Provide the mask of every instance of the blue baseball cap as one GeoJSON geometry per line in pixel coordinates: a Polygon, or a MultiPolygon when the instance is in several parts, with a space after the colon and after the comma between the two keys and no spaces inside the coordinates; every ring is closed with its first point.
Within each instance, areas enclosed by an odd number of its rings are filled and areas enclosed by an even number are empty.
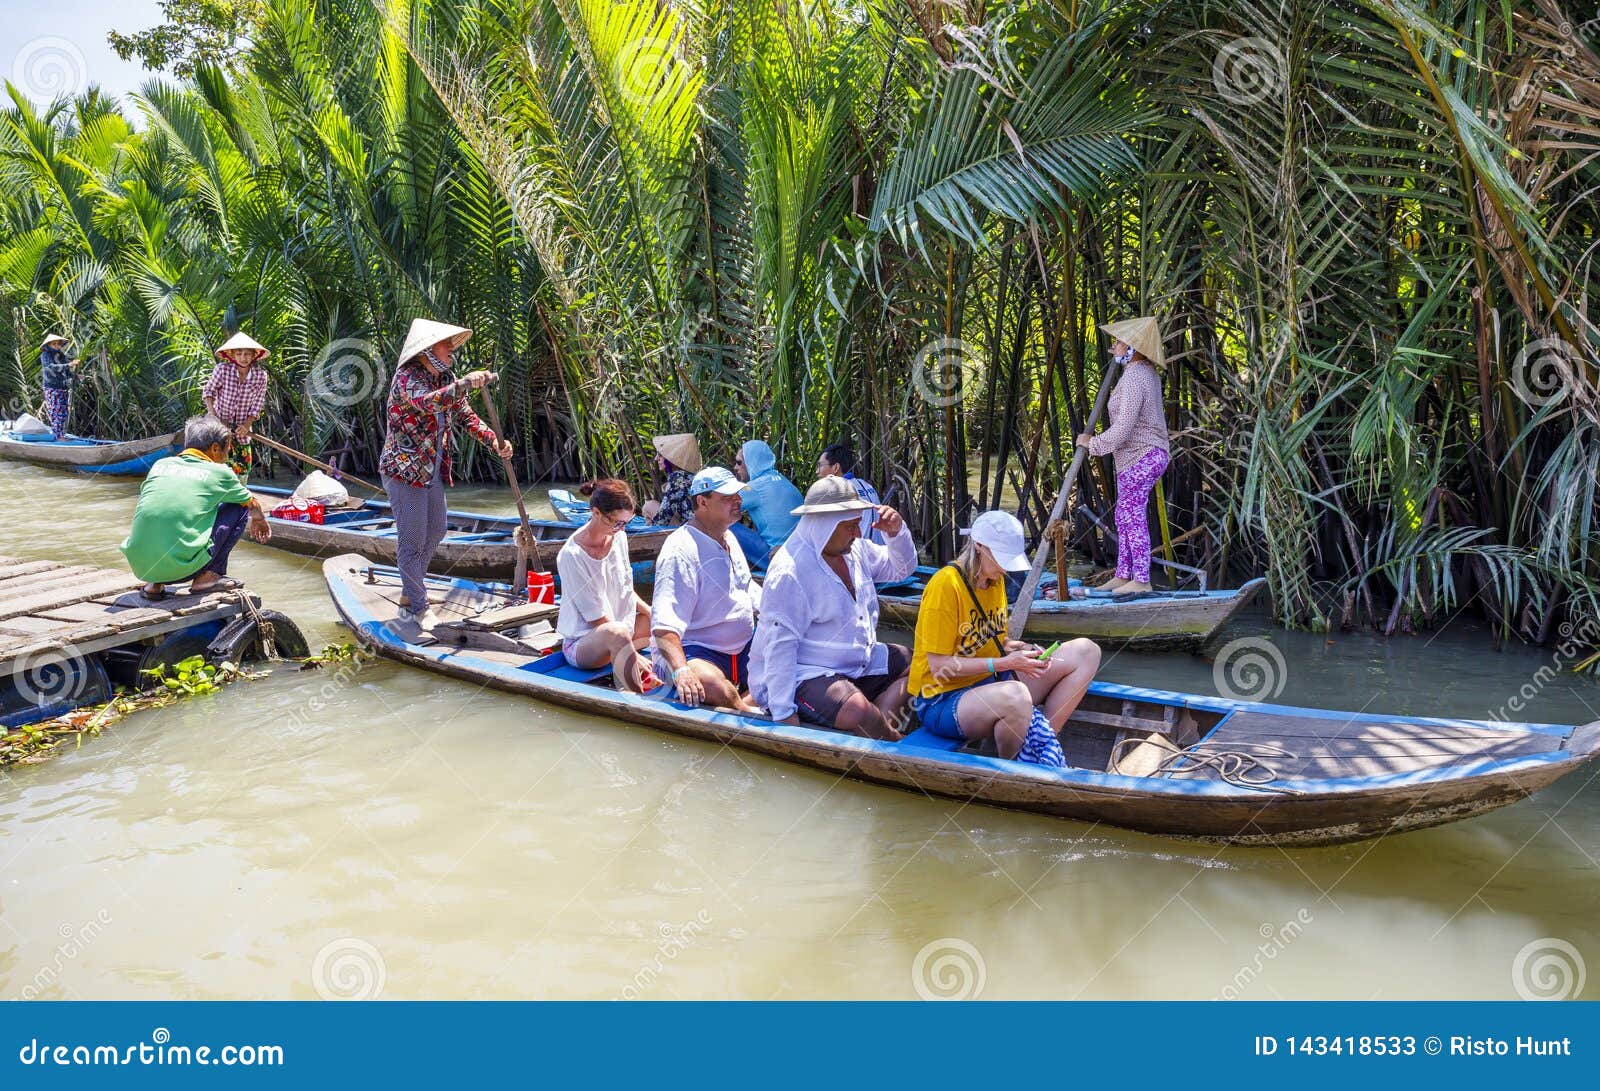
{"type": "Polygon", "coordinates": [[[694,475],[689,490],[689,496],[693,497],[709,493],[716,493],[724,495],[733,495],[748,487],[747,483],[741,481],[728,469],[718,466],[708,466],[694,475]]]}

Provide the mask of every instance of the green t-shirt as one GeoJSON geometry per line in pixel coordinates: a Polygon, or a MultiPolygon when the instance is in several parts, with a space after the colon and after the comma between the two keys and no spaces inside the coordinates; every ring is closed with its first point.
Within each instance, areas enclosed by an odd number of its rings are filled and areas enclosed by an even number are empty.
{"type": "Polygon", "coordinates": [[[150,583],[176,582],[194,576],[209,560],[209,547],[217,510],[222,503],[248,504],[252,496],[227,465],[213,462],[197,451],[189,450],[158,461],[143,482],[129,535],[120,547],[136,577],[150,583]]]}

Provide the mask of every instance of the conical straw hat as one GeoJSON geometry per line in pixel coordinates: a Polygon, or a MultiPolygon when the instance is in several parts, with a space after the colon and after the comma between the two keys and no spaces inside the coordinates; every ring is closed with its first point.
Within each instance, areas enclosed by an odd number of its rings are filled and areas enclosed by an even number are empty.
{"type": "Polygon", "coordinates": [[[70,343],[70,339],[63,335],[56,333],[51,333],[44,338],[42,344],[47,346],[57,342],[66,343],[70,343]]]}
{"type": "Polygon", "coordinates": [[[458,348],[473,336],[471,329],[420,318],[412,321],[397,362],[403,364],[424,351],[442,342],[449,341],[453,348],[458,348]]]}
{"type": "Polygon", "coordinates": [[[1165,364],[1164,340],[1157,318],[1146,316],[1102,325],[1101,329],[1110,336],[1127,344],[1157,368],[1165,364]]]}
{"type": "Polygon", "coordinates": [[[691,433],[681,433],[653,437],[652,442],[655,450],[675,466],[692,474],[697,472],[703,467],[703,460],[696,436],[691,433]]]}
{"type": "Polygon", "coordinates": [[[214,355],[217,359],[225,359],[224,354],[236,350],[248,349],[254,351],[256,361],[267,358],[270,354],[266,348],[241,331],[236,334],[215,350],[214,355]]]}

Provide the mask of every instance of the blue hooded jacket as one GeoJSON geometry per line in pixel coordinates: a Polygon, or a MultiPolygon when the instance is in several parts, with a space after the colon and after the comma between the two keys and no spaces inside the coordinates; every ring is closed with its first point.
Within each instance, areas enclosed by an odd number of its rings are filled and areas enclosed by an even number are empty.
{"type": "Polygon", "coordinates": [[[744,513],[748,515],[757,532],[773,551],[785,542],[801,518],[790,514],[792,509],[803,504],[804,498],[795,485],[775,469],[775,455],[767,442],[755,440],[743,444],[740,450],[750,477],[749,486],[740,493],[744,513]]]}

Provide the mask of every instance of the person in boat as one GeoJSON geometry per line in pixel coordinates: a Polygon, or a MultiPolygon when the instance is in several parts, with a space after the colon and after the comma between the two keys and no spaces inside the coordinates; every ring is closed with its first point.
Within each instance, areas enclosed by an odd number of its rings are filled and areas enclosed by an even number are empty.
{"type": "Polygon", "coordinates": [[[256,459],[252,441],[254,426],[264,410],[268,389],[268,374],[262,362],[270,355],[267,349],[242,332],[238,332],[215,351],[216,364],[202,391],[202,398],[208,413],[228,425],[234,434],[226,462],[246,484],[256,459]]]}
{"type": "Polygon", "coordinates": [[[620,687],[632,692],[643,692],[656,686],[648,665],[638,652],[650,642],[650,610],[635,591],[625,527],[638,509],[634,494],[626,482],[611,478],[584,483],[580,490],[589,497],[590,513],[588,521],[565,541],[556,559],[562,595],[556,629],[562,637],[562,652],[569,663],[585,670],[610,664],[620,687]]]}
{"type": "Polygon", "coordinates": [[[81,362],[69,354],[71,341],[61,334],[51,333],[45,337],[40,351],[41,367],[41,381],[44,395],[46,416],[54,439],[60,441],[67,435],[70,412],[72,386],[76,378],[75,370],[81,362]]]}
{"type": "Polygon", "coordinates": [[[1156,318],[1144,317],[1102,326],[1103,331],[1113,338],[1112,357],[1123,365],[1123,372],[1107,401],[1109,425],[1098,437],[1085,432],[1076,438],[1095,456],[1112,455],[1116,469],[1117,495],[1114,519],[1118,540],[1118,559],[1114,577],[1100,587],[1115,592],[1150,592],[1151,542],[1147,517],[1149,496],[1169,461],[1169,438],[1163,401],[1160,369],[1164,367],[1164,339],[1156,318]]]}
{"type": "Polygon", "coordinates": [[[791,512],[803,503],[803,498],[797,487],[776,469],[776,455],[765,441],[753,440],[743,444],[736,459],[734,471],[738,479],[749,484],[741,503],[753,529],[737,523],[733,529],[751,565],[764,568],[774,551],[781,546],[798,523],[798,517],[791,512]]]}
{"type": "Polygon", "coordinates": [[[873,529],[878,519],[877,509],[882,503],[878,493],[871,483],[855,475],[853,471],[857,463],[856,453],[849,445],[841,443],[827,446],[819,457],[817,469],[818,477],[838,476],[851,483],[862,500],[870,504],[870,509],[863,513],[860,520],[862,538],[878,544],[885,544],[883,532],[873,529]]]}
{"type": "Polygon", "coordinates": [[[655,526],[680,526],[687,522],[693,512],[688,490],[694,476],[704,465],[697,438],[691,433],[680,433],[653,437],[652,444],[656,452],[656,463],[665,480],[660,501],[648,501],[645,506],[644,516],[655,526]]]}
{"type": "Polygon", "coordinates": [[[184,451],[156,462],[142,484],[129,535],[119,546],[135,576],[146,583],[141,594],[152,601],[166,597],[166,585],[191,580],[191,594],[239,588],[239,582],[226,577],[230,553],[247,526],[254,540],[264,543],[272,536],[263,507],[225,463],[233,431],[216,417],[204,416],[188,420],[184,434],[184,451]]]}
{"type": "Polygon", "coordinates": [[[760,595],[739,542],[730,530],[741,517],[741,494],[747,487],[726,468],[711,465],[695,474],[689,490],[694,509],[688,522],[667,536],[656,559],[652,607],[652,627],[656,645],[655,671],[675,687],[679,701],[692,706],[703,704],[753,711],[758,707],[740,692],[747,684],[750,647],[760,595]]]}
{"type": "Polygon", "coordinates": [[[879,611],[876,583],[905,580],[915,572],[918,558],[912,535],[894,508],[870,505],[844,477],[829,474],[812,485],[797,510],[798,526],[773,557],[762,591],[762,609],[751,657],[752,699],[765,706],[775,721],[798,725],[800,719],[874,739],[898,741],[904,721],[911,648],[876,640],[879,611]],[[872,543],[861,536],[862,514],[870,513],[887,544],[872,543]]]}
{"type": "Polygon", "coordinates": [[[387,432],[378,468],[392,510],[397,536],[397,564],[402,578],[401,617],[431,630],[436,620],[427,600],[425,578],[429,563],[447,531],[446,487],[452,484],[452,430],[457,423],[503,458],[512,456],[512,444],[499,438],[471,409],[466,396],[494,379],[489,371],[477,370],[453,379],[454,353],[473,335],[470,329],[418,318],[411,323],[390,388],[387,409],[387,432]]]}
{"type": "Polygon", "coordinates": [[[1100,649],[1093,641],[1079,638],[1062,643],[1048,658],[1033,644],[1007,639],[1009,616],[1005,575],[1030,569],[1021,523],[1007,512],[991,511],[979,515],[965,534],[969,540],[953,563],[943,566],[926,584],[918,613],[909,683],[912,707],[922,727],[937,736],[971,742],[992,738],[1001,757],[1052,766],[1065,765],[1057,736],[1082,699],[1100,664],[1100,649]]]}

